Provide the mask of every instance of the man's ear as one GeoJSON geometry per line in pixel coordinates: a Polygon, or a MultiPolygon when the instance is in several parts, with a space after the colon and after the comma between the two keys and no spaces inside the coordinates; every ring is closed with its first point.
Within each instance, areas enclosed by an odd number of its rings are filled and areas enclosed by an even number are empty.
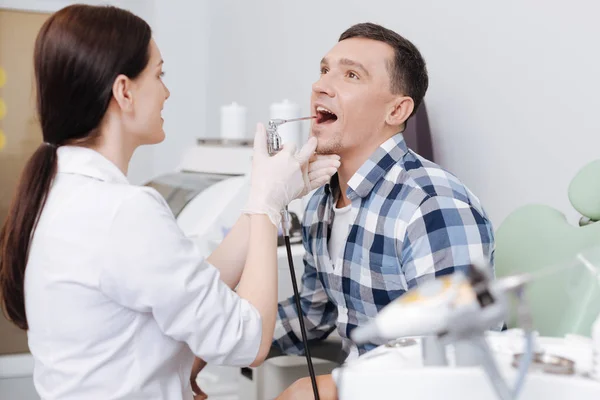
{"type": "Polygon", "coordinates": [[[133,106],[133,97],[131,91],[131,87],[132,83],[130,79],[124,75],[118,75],[113,84],[112,91],[113,96],[120,109],[124,111],[128,111],[132,110],[133,106]]]}
{"type": "Polygon", "coordinates": [[[399,96],[392,102],[388,113],[386,117],[386,124],[393,126],[400,126],[404,124],[406,120],[410,117],[414,109],[414,102],[412,98],[407,96],[399,96]]]}

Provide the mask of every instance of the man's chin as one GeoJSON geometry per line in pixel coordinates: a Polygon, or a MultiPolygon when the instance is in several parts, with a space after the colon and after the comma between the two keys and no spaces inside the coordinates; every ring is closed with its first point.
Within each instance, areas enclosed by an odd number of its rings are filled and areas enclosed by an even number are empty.
{"type": "Polygon", "coordinates": [[[335,149],[328,147],[323,147],[317,146],[316,153],[320,155],[331,155],[338,154],[338,153],[335,149]]]}
{"type": "Polygon", "coordinates": [[[322,141],[322,143],[320,139],[320,144],[319,142],[316,149],[316,153],[322,155],[339,155],[340,151],[341,151],[341,147],[340,143],[338,143],[334,142],[334,143],[322,141]]]}
{"type": "Polygon", "coordinates": [[[339,138],[326,138],[323,136],[330,136],[328,135],[324,135],[322,131],[313,129],[310,135],[312,137],[316,137],[318,140],[317,148],[316,149],[316,153],[322,155],[329,155],[338,154],[341,149],[341,143],[338,142],[339,138]]]}

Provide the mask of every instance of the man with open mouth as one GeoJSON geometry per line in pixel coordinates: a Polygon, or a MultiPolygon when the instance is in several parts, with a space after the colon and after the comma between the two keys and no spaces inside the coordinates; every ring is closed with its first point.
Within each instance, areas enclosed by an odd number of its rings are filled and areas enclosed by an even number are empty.
{"type": "MultiPolygon", "coordinates": [[[[342,339],[344,355],[350,360],[376,347],[378,342],[359,347],[350,340],[350,332],[375,317],[382,308],[412,288],[426,281],[464,269],[472,263],[485,262],[493,269],[494,236],[492,226],[477,197],[452,174],[408,149],[402,134],[408,119],[413,116],[422,101],[428,86],[428,77],[425,63],[417,48],[409,41],[389,29],[370,23],[350,27],[320,62],[320,77],[312,86],[311,109],[317,118],[312,121],[311,132],[319,141],[317,152],[323,154],[339,154],[342,164],[329,184],[317,191],[309,201],[303,223],[303,240],[306,251],[301,300],[309,340],[323,339],[336,329],[342,339]]],[[[304,351],[294,300],[290,299],[280,304],[273,343],[286,353],[299,354],[304,351]]],[[[295,382],[278,399],[313,399],[310,380],[305,378],[295,382]]],[[[329,374],[317,378],[321,399],[336,398],[336,388],[329,374]]]]}

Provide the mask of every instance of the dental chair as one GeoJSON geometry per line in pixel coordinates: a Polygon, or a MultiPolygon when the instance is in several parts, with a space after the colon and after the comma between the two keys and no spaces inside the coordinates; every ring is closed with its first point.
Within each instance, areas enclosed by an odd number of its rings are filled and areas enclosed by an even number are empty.
{"type": "MultiPolygon", "coordinates": [[[[561,268],[570,265],[574,268],[565,269],[560,272],[549,274],[532,285],[527,295],[532,311],[534,329],[544,336],[562,337],[570,332],[590,337],[593,320],[600,312],[600,287],[598,280],[600,261],[600,223],[595,221],[600,221],[600,159],[583,167],[571,181],[568,191],[569,199],[572,205],[582,216],[577,227],[568,223],[564,215],[557,210],[542,204],[527,205],[518,209],[509,215],[497,231],[495,261],[496,275],[500,277],[523,272],[539,273],[542,269],[561,268]]],[[[514,327],[514,321],[508,321],[508,327],[514,327]]]]}

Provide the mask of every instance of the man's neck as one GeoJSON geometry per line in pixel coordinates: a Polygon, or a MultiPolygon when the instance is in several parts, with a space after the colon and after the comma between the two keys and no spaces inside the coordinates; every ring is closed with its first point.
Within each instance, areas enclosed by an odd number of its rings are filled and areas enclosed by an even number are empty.
{"type": "Polygon", "coordinates": [[[341,164],[337,171],[339,188],[339,193],[336,206],[339,208],[349,205],[351,203],[346,194],[348,186],[348,182],[361,166],[370,156],[370,154],[358,154],[354,155],[350,154],[341,155],[341,164]]]}
{"type": "Polygon", "coordinates": [[[335,206],[339,208],[349,205],[351,203],[346,194],[349,181],[359,169],[383,143],[399,132],[395,131],[393,133],[389,133],[380,140],[370,145],[362,145],[343,154],[339,154],[341,159],[341,166],[339,167],[337,172],[340,192],[335,206]]]}

